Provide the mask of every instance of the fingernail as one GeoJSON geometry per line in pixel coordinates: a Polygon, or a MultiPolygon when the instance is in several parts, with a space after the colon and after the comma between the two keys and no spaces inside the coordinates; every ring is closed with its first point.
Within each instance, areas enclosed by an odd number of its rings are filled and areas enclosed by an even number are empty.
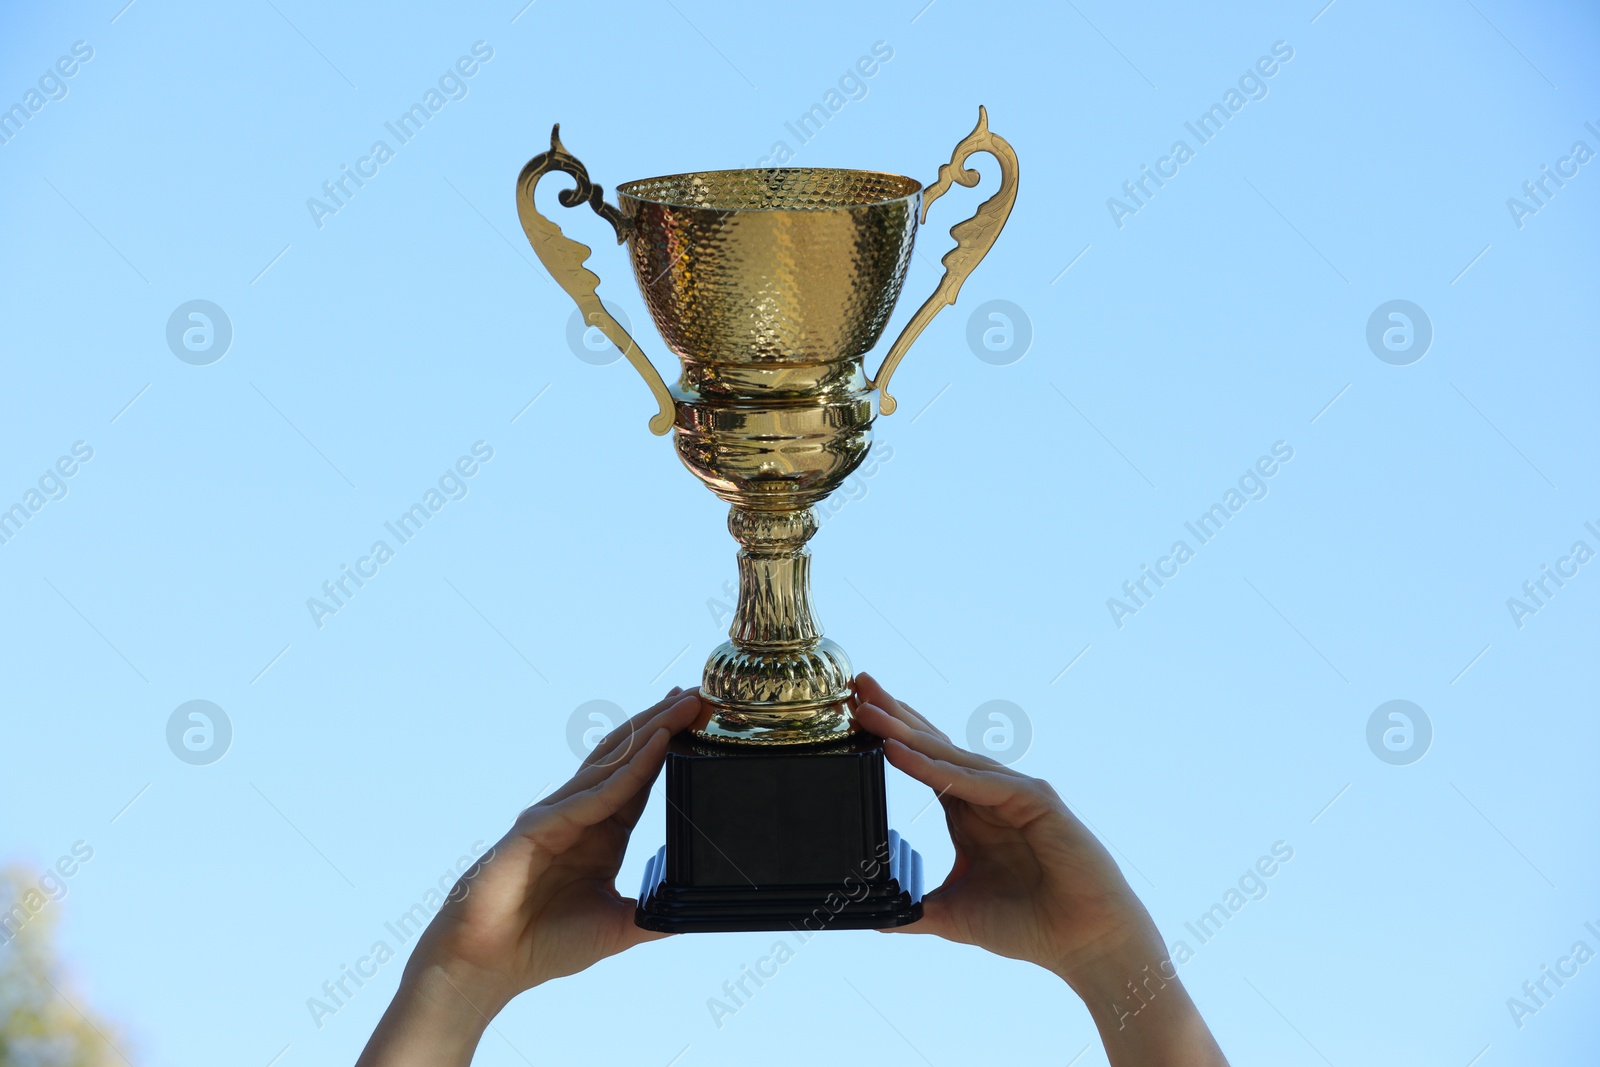
{"type": "Polygon", "coordinates": [[[667,695],[668,698],[674,697],[683,691],[681,687],[675,686],[674,685],[667,695]]]}

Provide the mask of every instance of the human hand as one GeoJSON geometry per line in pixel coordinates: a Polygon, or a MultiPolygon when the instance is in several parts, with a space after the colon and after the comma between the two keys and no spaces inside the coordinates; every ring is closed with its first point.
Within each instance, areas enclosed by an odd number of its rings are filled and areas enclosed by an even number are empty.
{"type": "Polygon", "coordinates": [[[891,765],[937,791],[956,852],[955,864],[943,885],[924,896],[924,918],[903,931],[935,934],[1048,968],[1068,980],[1098,959],[1155,935],[1155,927],[1108,852],[1071,812],[1047,782],[1021,774],[985,756],[962,749],[917,712],[888,694],[872,676],[862,673],[857,682],[859,724],[886,740],[885,752],[891,765]]]}
{"type": "Polygon", "coordinates": [[[466,1063],[488,1021],[516,995],[549,979],[572,974],[629,947],[668,935],[643,930],[634,924],[635,901],[618,894],[614,881],[632,832],[663,763],[669,737],[691,725],[703,711],[697,692],[673,689],[665,699],[612,730],[584,760],[572,779],[520,814],[512,828],[461,881],[419,940],[406,967],[400,989],[357,1067],[396,1067],[401,1064],[466,1063]]]}
{"type": "Polygon", "coordinates": [[[957,746],[915,710],[891,696],[868,674],[857,677],[858,723],[885,741],[886,757],[893,766],[935,790],[943,807],[956,856],[946,882],[923,897],[923,919],[890,932],[931,933],[1045,967],[1060,976],[1084,999],[1100,1029],[1113,1064],[1225,1064],[1222,1054],[1177,978],[1157,928],[1106,849],[1073,814],[1049,784],[957,746]],[[1130,1018],[1151,1007],[1145,1026],[1129,1027],[1130,1018]]]}

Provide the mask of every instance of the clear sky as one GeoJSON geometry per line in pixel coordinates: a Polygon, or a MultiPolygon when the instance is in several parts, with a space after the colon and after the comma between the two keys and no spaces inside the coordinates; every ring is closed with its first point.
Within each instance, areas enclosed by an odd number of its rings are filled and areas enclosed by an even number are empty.
{"type": "MultiPolygon", "coordinates": [[[[136,1064],[293,1066],[352,1062],[400,976],[393,961],[318,1027],[306,1005],[459,861],[575,765],[568,720],[590,700],[635,709],[696,678],[728,622],[718,607],[735,567],[722,507],[646,429],[651,398],[626,363],[568,347],[569,301],[543,274],[516,225],[512,183],[556,123],[598,183],[775,161],[886,170],[930,182],[983,104],[1022,162],[1018,206],[993,253],[901,365],[876,464],[813,541],[816,602],[830,637],[955,736],[1007,733],[982,705],[1007,700],[1018,769],[1049,779],[1107,842],[1176,950],[1185,980],[1235,1064],[1500,1066],[1591,1063],[1600,1033],[1600,961],[1575,962],[1577,941],[1600,953],[1597,397],[1600,19],[1589,6],[1476,0],[1205,5],[896,0],[791,4],[497,2],[448,5],[113,1],[6,8],[0,27],[0,165],[0,507],[21,506],[0,546],[1,856],[40,868],[89,848],[53,903],[84,997],[126,1025],[136,1064]],[[307,608],[348,566],[370,575],[333,613],[307,608]],[[385,529],[433,488],[439,510],[403,544],[385,529]],[[1203,942],[1187,928],[1218,903],[1229,917],[1203,942]],[[388,128],[417,103],[429,119],[402,139],[388,128]],[[816,105],[827,115],[801,140],[790,127],[816,105]]],[[[933,939],[832,932],[813,940],[720,1028],[706,1002],[773,945],[772,935],[695,935],[650,945],[518,999],[495,1025],[480,1063],[1104,1063],[1083,1007],[1043,971],[933,939]]],[[[603,223],[574,213],[562,218],[660,368],[671,364],[603,223]]],[[[949,230],[993,185],[935,204],[889,336],[934,286],[949,230]]],[[[891,818],[941,879],[952,851],[927,789],[892,775],[891,818]]],[[[664,833],[659,794],[645,814],[619,881],[629,894],[664,833]]]]}

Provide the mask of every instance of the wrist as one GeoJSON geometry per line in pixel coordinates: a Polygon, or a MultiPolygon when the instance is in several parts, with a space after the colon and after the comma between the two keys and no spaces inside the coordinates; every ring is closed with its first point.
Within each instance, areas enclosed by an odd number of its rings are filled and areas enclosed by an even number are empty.
{"type": "Polygon", "coordinates": [[[405,968],[400,986],[356,1067],[435,1067],[470,1064],[474,1052],[489,1022],[509,998],[502,1000],[490,996],[487,990],[470,991],[443,967],[414,960],[405,968]]]}
{"type": "Polygon", "coordinates": [[[1178,976],[1178,972],[1159,937],[1152,928],[1150,938],[1103,955],[1071,972],[1071,976],[1062,975],[1084,1002],[1102,1039],[1111,1064],[1183,1064],[1189,1067],[1227,1067],[1227,1061],[1178,976]]]}
{"type": "Polygon", "coordinates": [[[1148,930],[1136,930],[1086,951],[1082,951],[1050,968],[1089,1004],[1119,1001],[1130,993],[1130,984],[1169,982],[1176,980],[1176,972],[1164,943],[1153,927],[1148,930]]]}
{"type": "MultiPolygon", "coordinates": [[[[517,995],[537,982],[520,984],[503,970],[487,965],[481,938],[470,936],[448,911],[438,915],[423,933],[405,966],[401,981],[401,987],[451,1010],[463,1009],[479,1017],[485,1026],[517,995]]],[[[503,953],[488,952],[488,957],[493,960],[503,953]]]]}
{"type": "Polygon", "coordinates": [[[427,1006],[440,1020],[463,1023],[474,1020],[480,1032],[522,989],[516,988],[502,976],[456,960],[442,960],[415,956],[407,965],[401,981],[401,990],[427,1006]]]}

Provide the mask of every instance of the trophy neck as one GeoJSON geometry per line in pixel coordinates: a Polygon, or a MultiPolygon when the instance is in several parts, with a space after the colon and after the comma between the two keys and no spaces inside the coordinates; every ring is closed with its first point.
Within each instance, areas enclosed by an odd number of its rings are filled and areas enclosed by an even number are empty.
{"type": "Polygon", "coordinates": [[[772,745],[817,743],[840,739],[851,734],[850,708],[852,669],[841,648],[824,638],[812,606],[810,588],[810,554],[805,545],[818,527],[810,506],[765,511],[736,505],[730,509],[728,528],[738,542],[739,597],[728,643],[714,651],[703,673],[701,695],[715,710],[700,736],[716,740],[772,745]]]}
{"type": "Polygon", "coordinates": [[[679,354],[682,372],[675,391],[680,400],[702,400],[707,402],[762,403],[794,401],[806,401],[818,406],[866,396],[870,389],[862,365],[863,353],[822,360],[800,359],[774,359],[731,361],[702,359],[693,355],[679,354]]]}
{"type": "Polygon", "coordinates": [[[742,648],[786,650],[812,644],[823,634],[815,617],[810,594],[810,553],[804,546],[818,528],[812,508],[772,512],[752,511],[736,506],[730,509],[728,527],[741,546],[738,556],[739,599],[729,638],[742,648]]]}

